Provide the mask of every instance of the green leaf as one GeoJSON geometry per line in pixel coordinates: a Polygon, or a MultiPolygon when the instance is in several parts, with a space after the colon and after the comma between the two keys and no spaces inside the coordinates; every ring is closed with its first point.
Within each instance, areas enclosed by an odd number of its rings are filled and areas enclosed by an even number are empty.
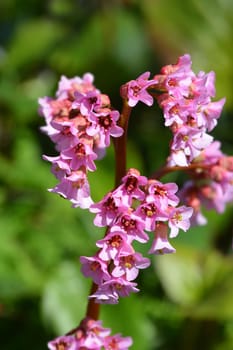
{"type": "Polygon", "coordinates": [[[232,277],[233,269],[232,258],[226,258],[215,252],[204,253],[196,252],[192,249],[179,247],[178,252],[173,255],[156,257],[155,262],[155,268],[168,297],[174,302],[183,307],[183,311],[192,317],[202,318],[231,319],[233,316],[233,307],[231,302],[233,293],[233,282],[232,277]]]}
{"type": "Polygon", "coordinates": [[[46,323],[47,323],[55,330],[57,334],[64,334],[77,326],[85,314],[85,310],[90,286],[88,281],[82,276],[78,265],[68,261],[65,261],[61,263],[48,280],[45,286],[42,298],[42,313],[46,323]]]}
{"type": "Polygon", "coordinates": [[[4,68],[4,72],[9,70],[10,71],[15,70],[21,68],[27,69],[37,62],[41,59],[48,55],[53,45],[55,46],[59,39],[63,38],[63,33],[64,31],[61,25],[57,25],[56,23],[49,20],[45,18],[29,20],[21,23],[18,27],[14,37],[12,41],[7,55],[7,59],[4,68]]]}
{"type": "Polygon", "coordinates": [[[53,52],[49,58],[49,62],[53,67],[61,72],[66,72],[66,74],[80,74],[82,75],[85,70],[89,70],[92,64],[97,61],[100,56],[103,55],[106,44],[103,32],[102,24],[103,18],[99,14],[92,17],[85,23],[85,27],[79,31],[78,35],[71,35],[61,44],[53,50],[53,52]],[[88,61],[88,67],[86,66],[88,61]]]}
{"type": "MultiPolygon", "coordinates": [[[[133,349],[136,350],[145,349],[143,350],[151,349],[151,343],[155,341],[154,329],[148,318],[146,309],[138,296],[132,295],[126,298],[121,298],[119,304],[115,305],[104,305],[101,309],[101,318],[105,327],[111,327],[113,334],[120,333],[124,336],[131,336],[133,339],[133,349]]],[[[146,303],[146,300],[143,301],[146,303]]]]}
{"type": "Polygon", "coordinates": [[[166,255],[159,256],[155,258],[155,269],[166,292],[166,293],[171,300],[182,305],[186,306],[190,306],[195,304],[199,297],[199,293],[198,286],[200,286],[202,280],[201,269],[197,262],[199,258],[199,254],[192,249],[184,248],[179,247],[179,248],[176,254],[166,255]]]}

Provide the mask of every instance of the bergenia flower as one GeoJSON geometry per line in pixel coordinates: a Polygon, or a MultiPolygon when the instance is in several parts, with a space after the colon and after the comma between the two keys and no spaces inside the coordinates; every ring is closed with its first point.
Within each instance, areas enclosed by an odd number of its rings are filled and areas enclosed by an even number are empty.
{"type": "Polygon", "coordinates": [[[121,96],[122,98],[127,99],[129,107],[133,107],[140,101],[144,103],[149,106],[152,106],[153,102],[153,97],[147,92],[147,88],[154,84],[154,80],[148,80],[150,75],[150,72],[146,72],[142,74],[135,80],[132,80],[124,85],[122,85],[120,90],[121,96]]]}

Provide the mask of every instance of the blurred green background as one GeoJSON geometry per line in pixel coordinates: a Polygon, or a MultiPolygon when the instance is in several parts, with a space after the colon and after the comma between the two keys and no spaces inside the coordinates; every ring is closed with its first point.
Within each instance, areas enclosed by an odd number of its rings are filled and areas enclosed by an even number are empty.
{"type": "MultiPolygon", "coordinates": [[[[85,211],[71,208],[70,204],[56,195],[46,191],[56,183],[50,171],[50,165],[42,160],[42,154],[55,155],[53,144],[38,129],[43,125],[43,119],[38,116],[37,97],[54,94],[58,80],[62,74],[70,77],[90,71],[95,75],[95,84],[103,92],[108,94],[117,110],[121,108],[119,89],[120,85],[148,70],[154,74],[158,73],[161,66],[175,62],[180,54],[191,53],[194,72],[215,70],[216,74],[217,99],[226,96],[227,102],[214,135],[222,141],[223,151],[233,155],[233,97],[233,70],[232,66],[233,48],[233,0],[162,0],[127,0],[123,1],[99,0],[0,0],[0,331],[1,347],[6,350],[46,349],[46,343],[55,336],[65,333],[78,324],[84,313],[90,282],[80,275],[79,255],[92,255],[95,251],[95,240],[101,237],[102,232],[92,225],[92,216],[85,211]]],[[[197,350],[233,350],[233,259],[231,247],[233,222],[232,206],[224,214],[206,213],[209,222],[207,226],[192,229],[172,241],[177,250],[177,254],[155,258],[150,269],[141,273],[138,281],[141,293],[122,300],[117,306],[103,306],[101,316],[105,326],[134,338],[133,350],[197,350]]],[[[169,131],[164,128],[161,111],[156,107],[137,106],[130,121],[128,166],[138,167],[143,174],[148,175],[163,163],[168,153],[169,131]]],[[[98,170],[91,178],[93,198],[98,200],[113,186],[114,168],[113,151],[110,147],[105,159],[97,164],[98,170]]],[[[168,179],[180,183],[183,179],[181,174],[175,174],[168,179]]]]}

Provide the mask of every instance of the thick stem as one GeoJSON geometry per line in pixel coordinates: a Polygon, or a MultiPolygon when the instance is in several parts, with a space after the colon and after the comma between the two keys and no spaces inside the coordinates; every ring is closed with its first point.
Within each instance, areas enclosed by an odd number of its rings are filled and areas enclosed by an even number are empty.
{"type": "Polygon", "coordinates": [[[115,157],[115,186],[117,187],[120,183],[123,176],[125,175],[126,171],[126,165],[127,157],[126,159],[127,151],[127,137],[128,123],[131,111],[132,108],[128,105],[126,101],[124,101],[122,112],[120,118],[118,122],[118,125],[123,128],[124,132],[122,136],[118,138],[114,139],[115,157]]]}
{"type": "MultiPolygon", "coordinates": [[[[126,152],[127,136],[128,122],[131,111],[131,106],[130,108],[125,100],[122,111],[122,112],[118,122],[118,125],[123,128],[124,132],[122,136],[118,138],[114,139],[115,159],[115,186],[118,186],[120,182],[122,177],[126,174],[126,152]]],[[[93,299],[89,299],[87,307],[86,316],[96,320],[99,318],[100,304],[96,303],[94,297],[93,299]]],[[[94,294],[99,287],[93,281],[89,295],[94,294]]]]}
{"type": "MultiPolygon", "coordinates": [[[[99,317],[100,305],[101,304],[95,303],[95,299],[93,298],[94,299],[89,299],[87,307],[86,316],[87,317],[89,317],[95,320],[98,320],[99,317]]],[[[98,285],[97,285],[93,282],[91,287],[90,294],[91,295],[97,291],[98,285]]]]}

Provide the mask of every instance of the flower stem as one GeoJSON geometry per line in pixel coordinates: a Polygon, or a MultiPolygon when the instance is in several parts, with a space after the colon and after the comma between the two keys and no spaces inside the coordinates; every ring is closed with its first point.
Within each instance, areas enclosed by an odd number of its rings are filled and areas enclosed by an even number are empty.
{"type": "Polygon", "coordinates": [[[193,163],[186,166],[174,166],[168,167],[170,166],[164,166],[159,169],[153,173],[150,177],[151,179],[155,179],[159,180],[160,179],[164,176],[170,173],[177,171],[181,171],[188,172],[191,170],[195,170],[198,172],[202,171],[203,169],[208,168],[208,165],[205,165],[201,163],[193,163]]]}
{"type": "Polygon", "coordinates": [[[127,148],[127,137],[128,123],[132,108],[128,105],[127,101],[124,101],[124,102],[121,115],[119,121],[118,120],[118,125],[123,128],[124,132],[122,136],[114,139],[115,157],[115,186],[119,185],[123,176],[125,175],[126,171],[126,164],[127,158],[126,160],[127,148]]]}
{"type": "MultiPolygon", "coordinates": [[[[86,317],[89,317],[95,320],[98,320],[99,317],[100,305],[101,304],[95,303],[95,299],[93,298],[94,299],[89,299],[86,312],[86,317]]],[[[93,282],[91,288],[89,296],[96,292],[98,285],[93,282]]]]}

